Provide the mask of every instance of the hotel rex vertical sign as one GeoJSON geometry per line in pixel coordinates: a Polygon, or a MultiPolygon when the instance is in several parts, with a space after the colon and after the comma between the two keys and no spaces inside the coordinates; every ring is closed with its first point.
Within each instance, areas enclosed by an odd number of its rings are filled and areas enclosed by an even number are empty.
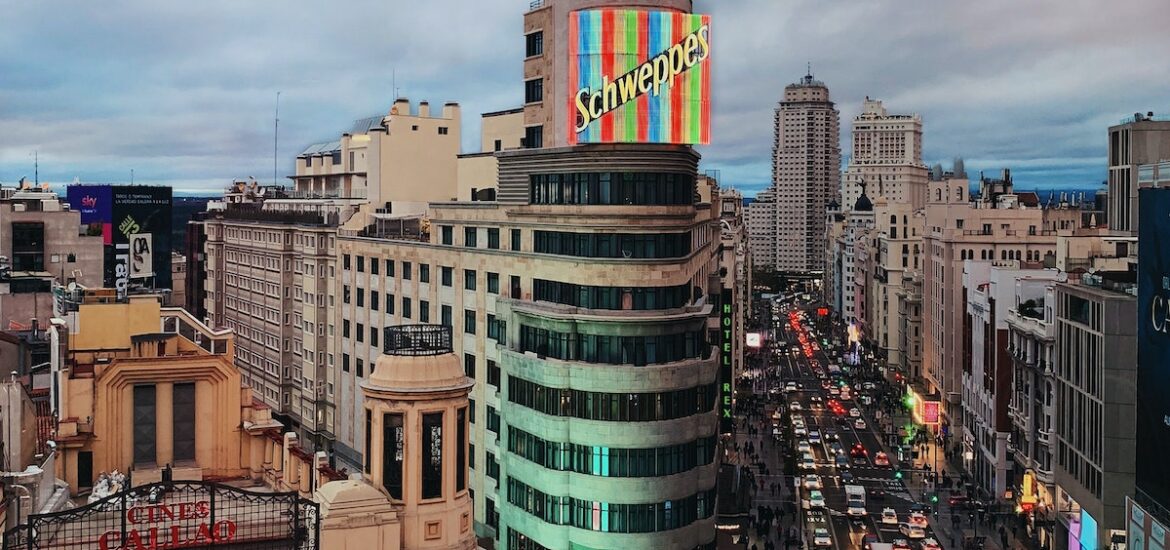
{"type": "Polygon", "coordinates": [[[719,406],[720,429],[722,433],[732,433],[734,425],[733,398],[733,360],[732,343],[734,338],[732,293],[730,289],[724,289],[721,293],[719,323],[719,406]]]}

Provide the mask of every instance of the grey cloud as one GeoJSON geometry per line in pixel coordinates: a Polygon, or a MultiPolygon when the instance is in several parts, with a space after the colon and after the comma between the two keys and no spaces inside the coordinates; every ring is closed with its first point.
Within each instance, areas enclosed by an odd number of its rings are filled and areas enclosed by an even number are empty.
{"type": "MultiPolygon", "coordinates": [[[[283,173],[292,171],[292,157],[306,144],[335,137],[354,119],[386,111],[398,90],[413,100],[458,101],[464,106],[464,148],[478,148],[478,113],[515,106],[521,101],[521,17],[528,0],[397,2],[358,0],[343,3],[213,0],[191,3],[128,1],[105,3],[66,0],[61,2],[6,2],[0,24],[0,181],[11,181],[31,172],[30,151],[39,149],[47,161],[41,174],[64,182],[81,173],[87,179],[128,179],[128,171],[178,188],[217,191],[230,177],[271,177],[273,97],[282,90],[279,164],[283,173]]],[[[892,112],[919,112],[924,118],[927,162],[966,156],[969,168],[1011,168],[1023,185],[1094,184],[1104,176],[1105,127],[1136,111],[1170,111],[1170,92],[1164,84],[1170,69],[1170,40],[1163,27],[1170,10],[1163,0],[1131,0],[1105,5],[1087,0],[944,2],[921,0],[826,1],[822,0],[696,0],[696,9],[714,15],[714,144],[701,148],[704,169],[719,170],[724,182],[753,194],[769,182],[773,110],[786,85],[804,74],[806,60],[828,85],[842,112],[843,151],[848,151],[849,121],[866,95],[883,99],[892,112]]]]}

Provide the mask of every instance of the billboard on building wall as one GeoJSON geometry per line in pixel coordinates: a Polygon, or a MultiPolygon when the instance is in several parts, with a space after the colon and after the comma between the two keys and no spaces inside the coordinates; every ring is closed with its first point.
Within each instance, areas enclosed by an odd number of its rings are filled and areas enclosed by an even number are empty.
{"type": "Polygon", "coordinates": [[[1138,358],[1136,448],[1136,486],[1165,506],[1170,506],[1170,439],[1170,215],[1170,189],[1142,189],[1139,193],[1138,293],[1138,358]]]}
{"type": "Polygon", "coordinates": [[[719,323],[719,404],[718,408],[720,420],[721,433],[732,433],[734,429],[733,392],[734,385],[733,356],[734,326],[734,307],[731,289],[723,289],[721,293],[719,323]]]}
{"type": "Polygon", "coordinates": [[[104,285],[118,290],[119,296],[124,296],[131,278],[153,278],[152,288],[173,289],[170,266],[171,246],[172,192],[170,187],[105,185],[70,185],[66,191],[70,207],[80,212],[84,232],[93,235],[102,235],[105,246],[105,262],[104,285]]]}
{"type": "Polygon", "coordinates": [[[568,65],[569,143],[645,142],[649,143],[707,144],[710,140],[711,105],[710,100],[710,16],[678,12],[619,9],[576,10],[569,15],[569,56],[568,65]]]}

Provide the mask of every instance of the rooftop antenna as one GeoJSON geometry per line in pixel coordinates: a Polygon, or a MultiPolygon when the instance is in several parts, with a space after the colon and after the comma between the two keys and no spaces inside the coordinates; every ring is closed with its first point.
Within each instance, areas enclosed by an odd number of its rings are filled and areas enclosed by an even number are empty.
{"type": "Polygon", "coordinates": [[[810,61],[808,62],[807,63],[807,75],[810,79],[812,78],[811,67],[811,61],[810,61]]]}
{"type": "Polygon", "coordinates": [[[34,184],[39,186],[39,151],[34,149],[34,184]]]}
{"type": "Polygon", "coordinates": [[[273,184],[275,187],[278,183],[277,176],[278,178],[278,143],[279,121],[279,99],[282,92],[278,91],[276,93],[276,101],[274,121],[274,157],[273,180],[273,184]]]}
{"type": "Polygon", "coordinates": [[[133,185],[134,185],[134,170],[132,167],[130,170],[130,184],[133,185]]]}

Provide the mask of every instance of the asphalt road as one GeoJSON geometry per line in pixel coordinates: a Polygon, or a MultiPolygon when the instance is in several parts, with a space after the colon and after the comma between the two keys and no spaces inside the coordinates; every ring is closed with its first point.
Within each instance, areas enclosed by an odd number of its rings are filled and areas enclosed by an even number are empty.
{"type": "MultiPolygon", "coordinates": [[[[861,548],[863,536],[867,533],[875,534],[880,542],[891,542],[895,539],[907,538],[899,533],[898,525],[881,524],[882,508],[891,507],[897,512],[899,522],[907,522],[914,500],[903,482],[894,478],[894,467],[897,463],[896,455],[883,445],[872,416],[856,399],[839,401],[847,413],[841,417],[824,406],[813,408],[812,397],[819,396],[825,405],[833,398],[822,386],[822,381],[814,371],[813,364],[819,364],[824,371],[833,362],[823,349],[814,349],[809,357],[802,351],[794,355],[787,353],[771,359],[780,365],[782,385],[792,380],[803,384],[803,390],[792,393],[772,395],[778,405],[788,408],[793,401],[800,403],[801,412],[793,413],[802,416],[809,431],[817,430],[824,434],[826,429],[835,431],[850,463],[848,469],[856,479],[852,484],[867,487],[867,517],[851,518],[846,515],[846,495],[841,470],[834,463],[835,455],[828,440],[811,444],[816,461],[816,474],[822,478],[826,509],[806,511],[806,539],[811,547],[813,528],[829,526],[835,550],[861,548]],[[856,464],[847,452],[860,442],[869,453],[856,464]],[[872,458],[881,450],[890,456],[891,466],[885,467],[873,465],[872,458]],[[857,407],[867,426],[858,430],[848,410],[857,407]],[[874,498],[873,493],[877,488],[885,493],[884,498],[874,498]]],[[[787,315],[781,315],[783,326],[779,333],[788,341],[798,341],[798,334],[789,325],[787,315]]],[[[797,492],[806,500],[809,492],[802,488],[797,492]]],[[[911,547],[918,549],[918,540],[909,540],[911,547]]],[[[927,536],[936,538],[931,529],[927,528],[927,536]]],[[[796,440],[788,442],[795,450],[796,440]]],[[[799,470],[799,474],[814,473],[799,470]]]]}

